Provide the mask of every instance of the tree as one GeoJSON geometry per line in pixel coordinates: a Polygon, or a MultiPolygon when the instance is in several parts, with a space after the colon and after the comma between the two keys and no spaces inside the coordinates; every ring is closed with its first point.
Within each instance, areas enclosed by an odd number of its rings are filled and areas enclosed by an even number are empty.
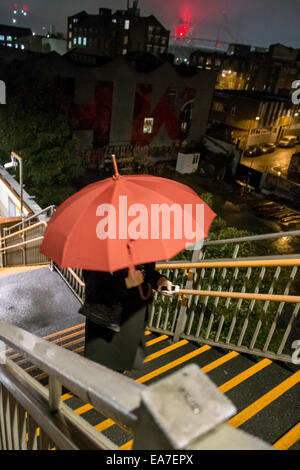
{"type": "Polygon", "coordinates": [[[36,196],[38,204],[43,207],[54,204],[58,205],[75,192],[73,182],[84,173],[80,155],[72,138],[72,124],[67,112],[69,105],[69,98],[66,84],[60,80],[61,79],[28,79],[21,83],[19,82],[9,81],[7,105],[0,108],[0,138],[2,154],[2,163],[5,155],[13,151],[20,155],[24,162],[24,182],[27,192],[36,196]]]}

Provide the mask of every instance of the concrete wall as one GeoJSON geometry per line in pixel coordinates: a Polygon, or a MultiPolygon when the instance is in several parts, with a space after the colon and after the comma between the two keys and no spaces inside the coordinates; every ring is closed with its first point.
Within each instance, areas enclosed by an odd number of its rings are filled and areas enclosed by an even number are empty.
{"type": "MultiPolygon", "coordinates": [[[[6,218],[10,216],[12,217],[21,215],[20,186],[14,178],[0,165],[0,217],[6,218]]],[[[31,199],[29,195],[24,190],[23,197],[23,212],[25,216],[26,216],[40,212],[42,210],[35,201],[31,199]]]]}

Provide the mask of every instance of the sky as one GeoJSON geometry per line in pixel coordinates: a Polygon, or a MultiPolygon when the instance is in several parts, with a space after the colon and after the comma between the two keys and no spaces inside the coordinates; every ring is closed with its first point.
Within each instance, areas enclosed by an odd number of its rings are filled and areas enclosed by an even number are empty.
{"type": "MultiPolygon", "coordinates": [[[[194,24],[194,36],[198,38],[213,39],[224,41],[250,44],[254,46],[267,47],[271,44],[279,42],[288,46],[300,48],[300,31],[299,27],[300,11],[300,0],[294,0],[143,0],[139,0],[140,7],[143,15],[147,16],[153,14],[161,21],[164,26],[173,31],[181,16],[189,16],[194,24]]],[[[84,10],[95,15],[100,7],[110,8],[114,10],[126,8],[127,0],[21,0],[0,0],[0,24],[12,24],[12,11],[15,4],[28,6],[28,16],[21,21],[18,26],[27,26],[40,35],[43,26],[50,30],[50,24],[54,25],[57,32],[66,33],[67,17],[84,10]]]]}

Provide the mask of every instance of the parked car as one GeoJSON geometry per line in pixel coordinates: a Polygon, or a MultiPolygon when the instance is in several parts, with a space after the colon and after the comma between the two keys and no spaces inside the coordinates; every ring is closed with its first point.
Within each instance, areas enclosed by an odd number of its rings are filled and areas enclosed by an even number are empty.
{"type": "Polygon", "coordinates": [[[297,141],[297,138],[298,137],[290,135],[292,136],[284,136],[279,142],[279,146],[282,147],[294,147],[296,145],[297,141]]]}
{"type": "Polygon", "coordinates": [[[249,157],[253,157],[257,156],[262,155],[263,152],[262,151],[258,145],[254,145],[247,148],[244,153],[244,156],[249,157]]]}
{"type": "Polygon", "coordinates": [[[276,145],[273,143],[263,143],[265,144],[260,144],[259,146],[263,154],[270,153],[274,152],[276,149],[276,145]]]}

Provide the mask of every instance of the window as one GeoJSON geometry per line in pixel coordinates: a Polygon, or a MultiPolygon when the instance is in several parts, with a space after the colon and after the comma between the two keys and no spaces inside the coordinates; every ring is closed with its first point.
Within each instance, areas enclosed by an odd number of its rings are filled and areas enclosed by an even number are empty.
{"type": "Polygon", "coordinates": [[[83,45],[86,46],[87,46],[87,39],[85,36],[83,39],[83,45]]]}
{"type": "Polygon", "coordinates": [[[5,40],[5,36],[1,35],[0,36],[0,41],[4,41],[5,40]]]}
{"type": "Polygon", "coordinates": [[[82,38],[80,37],[78,37],[78,45],[81,45],[82,43],[82,38]]]}
{"type": "Polygon", "coordinates": [[[12,45],[13,44],[9,43],[8,42],[7,47],[12,47],[12,45]]]}
{"type": "Polygon", "coordinates": [[[161,40],[161,42],[164,46],[167,42],[167,38],[166,37],[162,37],[161,40]]]}
{"type": "Polygon", "coordinates": [[[12,37],[11,36],[7,36],[7,41],[12,41],[12,37]]]}
{"type": "Polygon", "coordinates": [[[112,23],[116,24],[117,23],[117,19],[112,19],[112,23]]]}
{"type": "Polygon", "coordinates": [[[125,30],[129,30],[130,28],[130,20],[125,20],[124,28],[125,30]]]}
{"type": "Polygon", "coordinates": [[[21,48],[23,51],[25,48],[25,47],[22,43],[21,48]]]}
{"type": "Polygon", "coordinates": [[[152,33],[154,29],[154,27],[153,26],[149,26],[148,31],[150,33],[152,33]]]}
{"type": "Polygon", "coordinates": [[[144,120],[143,133],[146,134],[152,134],[153,130],[154,120],[153,118],[145,118],[144,120]]]}
{"type": "Polygon", "coordinates": [[[77,43],[77,38],[74,38],[73,40],[73,44],[76,45],[77,43]]]}
{"type": "Polygon", "coordinates": [[[127,49],[123,49],[122,54],[125,55],[127,54],[127,49]]]}
{"type": "Polygon", "coordinates": [[[125,36],[124,39],[124,45],[127,45],[128,43],[128,36],[125,36]]]}

